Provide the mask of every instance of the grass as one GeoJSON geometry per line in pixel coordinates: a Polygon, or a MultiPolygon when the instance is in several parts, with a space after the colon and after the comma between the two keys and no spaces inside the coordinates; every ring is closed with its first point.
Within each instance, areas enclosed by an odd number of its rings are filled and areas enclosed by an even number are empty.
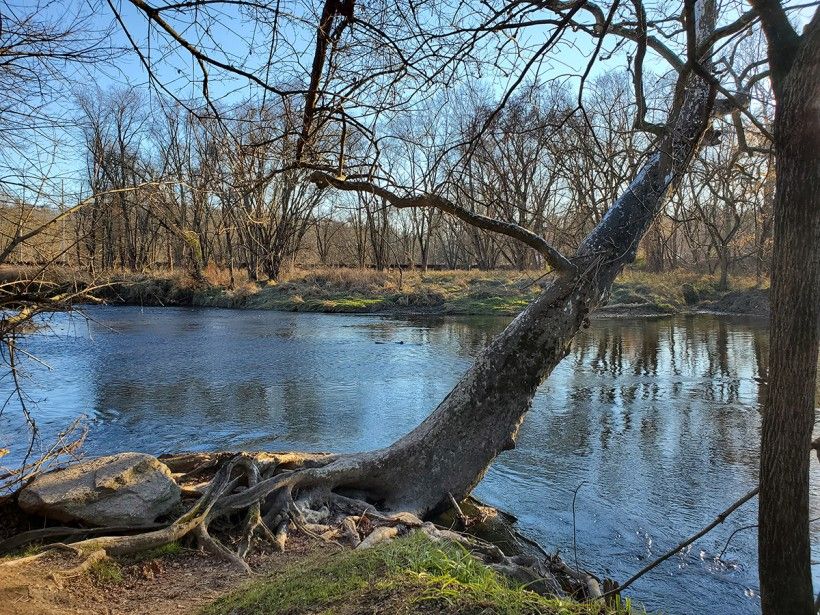
{"type": "Polygon", "coordinates": [[[758,305],[747,306],[758,311],[764,306],[768,284],[759,287],[753,276],[735,276],[730,279],[731,285],[728,290],[720,290],[717,276],[677,270],[661,273],[652,273],[628,268],[618,277],[613,285],[609,304],[611,309],[617,306],[642,306],[648,311],[654,311],[658,313],[675,313],[692,309],[712,309],[718,311],[735,311],[742,312],[746,305],[737,305],[739,299],[750,299],[758,305]]]}
{"type": "Polygon", "coordinates": [[[42,545],[39,541],[34,543],[30,543],[22,549],[15,550],[0,556],[0,561],[27,557],[38,554],[42,549],[42,545]]]}
{"type": "Polygon", "coordinates": [[[124,578],[121,566],[115,561],[108,558],[103,559],[94,563],[88,570],[89,575],[96,581],[101,584],[117,584],[123,582],[124,578]]]}
{"type": "MultiPolygon", "coordinates": [[[[207,287],[197,286],[182,271],[123,272],[111,274],[105,281],[112,285],[98,293],[111,302],[141,305],[186,305],[316,312],[363,313],[419,313],[467,315],[514,316],[539,294],[543,271],[432,271],[428,272],[345,268],[293,269],[278,281],[252,282],[243,274],[235,271],[234,288],[228,288],[229,278],[226,271],[209,266],[205,273],[211,285],[207,287]]],[[[701,310],[742,313],[767,313],[768,305],[766,286],[758,287],[753,277],[731,276],[729,291],[720,290],[716,276],[677,270],[655,274],[633,268],[622,273],[613,286],[609,304],[601,313],[632,315],[668,314],[701,310]]],[[[58,277],[67,284],[71,273],[63,270],[58,277]]],[[[13,272],[0,269],[0,278],[11,276],[13,272]]]]}
{"type": "Polygon", "coordinates": [[[205,608],[202,615],[260,615],[314,613],[350,615],[361,613],[439,613],[443,614],[496,613],[500,615],[548,614],[579,615],[626,614],[631,611],[629,605],[607,609],[598,604],[588,605],[546,598],[513,584],[479,562],[460,546],[447,543],[434,543],[419,532],[368,550],[316,554],[280,570],[266,578],[249,582],[205,608]]]}
{"type": "Polygon", "coordinates": [[[183,553],[184,549],[178,541],[174,541],[161,546],[139,552],[130,557],[128,562],[133,563],[177,556],[183,553]]]}

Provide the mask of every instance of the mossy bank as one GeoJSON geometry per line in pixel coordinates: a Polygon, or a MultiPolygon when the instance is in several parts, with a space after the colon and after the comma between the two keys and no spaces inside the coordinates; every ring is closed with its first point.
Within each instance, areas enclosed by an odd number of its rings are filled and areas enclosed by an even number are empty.
{"type": "MultiPolygon", "coordinates": [[[[206,270],[207,283],[195,283],[183,272],[156,271],[141,273],[125,272],[109,274],[93,280],[78,272],[54,270],[49,275],[60,288],[92,287],[95,296],[111,304],[155,306],[187,306],[262,309],[302,312],[464,315],[514,316],[540,293],[544,274],[540,271],[414,271],[326,268],[291,271],[279,281],[254,282],[237,277],[232,281],[225,270],[206,270]]],[[[628,269],[620,275],[613,286],[609,303],[595,313],[602,316],[654,316],[704,312],[769,316],[768,285],[758,285],[753,278],[734,277],[728,289],[720,289],[717,277],[681,271],[651,273],[628,269]]],[[[25,278],[26,270],[7,268],[0,271],[0,281],[25,278]]]]}
{"type": "Polygon", "coordinates": [[[504,578],[475,559],[461,546],[447,542],[434,543],[419,532],[366,550],[344,550],[326,549],[303,560],[273,571],[264,577],[247,582],[203,609],[202,615],[258,615],[315,613],[349,615],[372,613],[413,614],[487,614],[520,615],[533,614],[592,615],[637,613],[628,602],[617,600],[607,607],[599,602],[586,604],[544,597],[504,578]]]}
{"type": "MultiPolygon", "coordinates": [[[[163,306],[189,306],[264,309],[299,312],[476,315],[512,316],[520,312],[540,291],[541,272],[490,271],[381,272],[370,270],[336,269],[293,271],[283,281],[258,283],[244,282],[231,287],[218,283],[197,286],[182,274],[157,273],[112,275],[104,281],[107,286],[97,293],[111,303],[163,306]]],[[[705,312],[769,316],[768,288],[756,285],[752,279],[738,278],[728,290],[720,290],[716,277],[680,272],[653,274],[637,271],[625,271],[614,284],[609,304],[597,313],[603,316],[653,316],[705,312]]]]}

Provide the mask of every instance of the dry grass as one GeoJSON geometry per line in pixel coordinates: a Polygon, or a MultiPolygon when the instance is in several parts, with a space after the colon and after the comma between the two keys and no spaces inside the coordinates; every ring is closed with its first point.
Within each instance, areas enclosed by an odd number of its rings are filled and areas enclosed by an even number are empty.
{"type": "MultiPolygon", "coordinates": [[[[253,282],[243,270],[234,270],[233,287],[228,270],[209,265],[205,272],[209,285],[196,284],[184,270],[153,270],[141,273],[115,272],[108,274],[101,282],[108,285],[96,293],[111,302],[144,305],[187,305],[324,312],[423,312],[441,314],[485,315],[516,315],[540,292],[543,271],[471,270],[411,271],[340,268],[292,269],[280,281],[253,282]]],[[[768,309],[767,283],[760,287],[752,276],[732,276],[729,291],[719,290],[716,276],[678,270],[656,274],[638,270],[626,270],[615,282],[605,314],[665,314],[696,310],[766,314],[768,309]]],[[[50,279],[66,285],[92,284],[87,274],[56,268],[47,273],[50,279]]],[[[0,267],[0,281],[20,279],[37,273],[29,268],[0,267]]]]}

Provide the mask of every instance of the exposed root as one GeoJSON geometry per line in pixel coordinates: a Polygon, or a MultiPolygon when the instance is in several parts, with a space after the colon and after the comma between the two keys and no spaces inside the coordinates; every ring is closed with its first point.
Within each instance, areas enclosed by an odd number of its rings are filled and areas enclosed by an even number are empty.
{"type": "MultiPolygon", "coordinates": [[[[15,544],[25,544],[27,540],[93,535],[70,545],[55,544],[36,555],[0,563],[5,566],[34,561],[54,550],[68,550],[84,559],[80,565],[55,575],[63,578],[80,574],[105,557],[127,555],[162,546],[189,536],[194,537],[201,548],[230,563],[243,572],[252,574],[247,558],[257,544],[265,541],[276,551],[284,551],[289,533],[294,530],[313,538],[361,549],[367,549],[412,531],[422,531],[434,541],[445,540],[461,544],[476,557],[499,572],[543,594],[594,599],[602,596],[597,580],[588,574],[570,569],[557,556],[507,555],[495,544],[424,521],[411,512],[383,512],[365,498],[369,495],[362,487],[368,483],[354,456],[276,453],[242,454],[217,453],[180,455],[164,458],[187,495],[200,494],[188,511],[170,524],[132,535],[111,535],[145,528],[51,528],[15,538],[15,544]],[[211,534],[211,529],[225,535],[223,541],[211,534]]],[[[467,513],[451,495],[458,526],[465,528],[480,525],[486,515],[467,513]]]]}
{"type": "Polygon", "coordinates": [[[277,528],[273,540],[273,544],[275,549],[280,552],[284,552],[288,535],[288,525],[289,525],[287,521],[282,521],[277,528]]]}
{"type": "Polygon", "coordinates": [[[363,540],[358,544],[357,549],[366,549],[371,548],[379,544],[395,537],[399,535],[399,530],[397,527],[385,526],[381,526],[376,528],[363,540]]]}
{"type": "Polygon", "coordinates": [[[343,518],[340,528],[340,534],[350,543],[353,548],[356,548],[361,543],[361,539],[358,533],[356,523],[357,519],[351,516],[343,518]]]}
{"type": "Polygon", "coordinates": [[[81,563],[69,569],[59,572],[52,572],[49,576],[59,587],[64,579],[78,576],[85,573],[95,564],[107,558],[107,554],[103,548],[89,553],[81,563]]]}
{"type": "Polygon", "coordinates": [[[32,555],[1,561],[0,562],[0,567],[13,567],[28,564],[44,558],[45,557],[52,554],[53,551],[65,550],[70,552],[75,555],[79,555],[83,554],[80,550],[71,545],[67,545],[62,543],[52,543],[38,553],[32,555]]]}
{"type": "MultiPolygon", "coordinates": [[[[261,515],[261,501],[256,501],[249,507],[245,523],[245,528],[237,549],[237,556],[243,563],[253,545],[254,538],[256,533],[260,533],[271,542],[274,542],[274,536],[264,522],[261,515]]],[[[251,460],[246,458],[242,458],[242,466],[246,469],[247,483],[248,488],[255,486],[259,481],[261,476],[258,464],[251,460]]]]}
{"type": "Polygon", "coordinates": [[[120,526],[96,528],[79,528],[56,526],[23,532],[0,542],[0,554],[10,553],[29,544],[50,539],[62,538],[64,539],[73,537],[128,533],[140,533],[159,528],[164,527],[161,523],[147,526],[143,525],[137,526],[120,526]]]}
{"type": "Polygon", "coordinates": [[[205,524],[198,524],[194,531],[198,544],[204,550],[230,563],[239,570],[248,573],[252,572],[250,567],[244,559],[238,555],[234,553],[215,538],[211,537],[205,524]]]}

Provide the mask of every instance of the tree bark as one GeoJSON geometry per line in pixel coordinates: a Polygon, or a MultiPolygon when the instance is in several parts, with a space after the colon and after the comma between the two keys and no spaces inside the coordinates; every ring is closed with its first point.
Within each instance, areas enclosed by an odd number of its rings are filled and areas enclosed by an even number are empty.
{"type": "MultiPolygon", "coordinates": [[[[820,307],[820,206],[817,201],[820,190],[820,110],[820,12],[816,12],[803,37],[786,73],[772,55],[783,52],[779,46],[784,39],[771,22],[763,24],[770,43],[770,56],[777,103],[774,129],[777,177],[776,182],[768,391],[764,402],[760,471],[759,530],[759,566],[762,606],[764,614],[814,614],[810,556],[809,511],[809,454],[815,411],[815,395],[820,307]]],[[[761,13],[767,19],[766,6],[761,13]]]]}
{"type": "Polygon", "coordinates": [[[725,244],[720,246],[718,252],[720,276],[719,276],[718,289],[724,291],[728,289],[729,252],[730,248],[725,244]]]}
{"type": "Polygon", "coordinates": [[[660,220],[656,219],[649,231],[645,240],[646,264],[647,271],[655,273],[659,273],[664,271],[664,250],[662,232],[660,226],[660,220]]]}

